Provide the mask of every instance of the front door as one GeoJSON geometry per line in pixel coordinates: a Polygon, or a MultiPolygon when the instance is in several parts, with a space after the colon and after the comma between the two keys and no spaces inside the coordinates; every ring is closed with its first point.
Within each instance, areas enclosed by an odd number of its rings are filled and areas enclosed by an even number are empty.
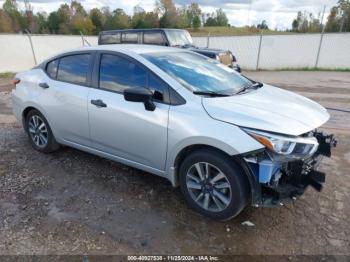
{"type": "Polygon", "coordinates": [[[93,72],[97,75],[98,88],[91,88],[88,99],[88,107],[92,147],[103,152],[111,154],[120,158],[160,170],[164,170],[166,158],[167,144],[167,133],[169,105],[161,101],[162,95],[158,96],[158,100],[155,111],[147,111],[142,103],[129,102],[124,99],[123,92],[126,88],[147,88],[153,86],[152,89],[159,89],[156,77],[137,62],[121,55],[108,53],[98,54],[98,72],[93,72]]]}

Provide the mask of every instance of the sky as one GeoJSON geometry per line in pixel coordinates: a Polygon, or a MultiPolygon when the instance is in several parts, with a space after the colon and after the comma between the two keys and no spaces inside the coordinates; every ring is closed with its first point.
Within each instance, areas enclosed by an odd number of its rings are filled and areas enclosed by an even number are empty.
{"type": "MultiPolygon", "coordinates": [[[[218,8],[222,8],[226,13],[230,24],[234,26],[240,26],[256,24],[260,23],[262,20],[266,20],[269,27],[273,29],[285,29],[289,28],[298,11],[304,11],[312,12],[316,15],[322,12],[324,5],[326,5],[326,10],[324,20],[325,22],[329,12],[330,8],[336,4],[338,0],[173,0],[178,7],[195,2],[199,4],[202,10],[206,13],[210,13],[214,11],[218,8]]],[[[154,9],[155,0],[77,0],[88,10],[95,7],[100,8],[104,6],[109,6],[111,10],[118,8],[123,8],[125,12],[132,15],[134,5],[139,5],[149,12],[154,9]]],[[[34,9],[34,12],[44,11],[49,12],[56,10],[63,3],[70,3],[70,0],[29,0],[34,9]]],[[[20,6],[24,6],[22,0],[17,0],[20,6]]],[[[4,1],[0,0],[1,6],[4,1]]]]}

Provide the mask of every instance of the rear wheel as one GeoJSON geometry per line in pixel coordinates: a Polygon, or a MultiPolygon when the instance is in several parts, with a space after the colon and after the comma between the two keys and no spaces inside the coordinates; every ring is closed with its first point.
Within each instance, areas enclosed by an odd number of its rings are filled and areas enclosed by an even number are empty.
{"type": "Polygon", "coordinates": [[[223,153],[212,150],[203,150],[192,153],[185,158],[180,168],[180,182],[182,191],[189,205],[200,213],[209,217],[220,220],[226,220],[238,215],[247,204],[249,200],[249,186],[244,174],[239,166],[228,156],[223,153]]]}
{"type": "Polygon", "coordinates": [[[55,151],[59,148],[59,144],[56,141],[53,135],[50,127],[47,121],[43,115],[39,111],[35,110],[31,110],[26,117],[26,123],[25,127],[27,132],[33,148],[41,152],[47,153],[55,151]]]}

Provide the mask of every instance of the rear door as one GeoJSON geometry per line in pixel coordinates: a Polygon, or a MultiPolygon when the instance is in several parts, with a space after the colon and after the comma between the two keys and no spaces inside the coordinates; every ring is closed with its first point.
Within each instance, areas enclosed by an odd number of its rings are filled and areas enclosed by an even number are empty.
{"type": "Polygon", "coordinates": [[[88,100],[88,106],[91,138],[93,147],[101,151],[114,155],[131,164],[134,163],[160,170],[164,170],[166,157],[167,141],[167,134],[169,103],[169,92],[167,88],[154,74],[150,72],[136,61],[124,55],[115,53],[99,53],[94,69],[94,84],[96,88],[91,89],[88,100]],[[124,99],[123,91],[128,88],[148,88],[154,92],[154,100],[156,104],[156,111],[146,111],[143,103],[129,102],[124,99]]]}
{"type": "Polygon", "coordinates": [[[93,52],[83,52],[81,53],[75,53],[60,57],[48,63],[46,67],[47,78],[41,84],[44,90],[43,94],[39,97],[39,103],[45,108],[47,116],[55,136],[66,141],[83,145],[90,146],[87,104],[93,57],[93,52]]]}

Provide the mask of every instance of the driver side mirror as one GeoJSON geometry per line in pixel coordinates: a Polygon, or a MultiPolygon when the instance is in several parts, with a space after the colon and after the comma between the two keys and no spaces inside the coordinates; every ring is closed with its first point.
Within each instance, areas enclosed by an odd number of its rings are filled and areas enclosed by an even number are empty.
{"type": "Polygon", "coordinates": [[[156,106],[153,101],[153,93],[149,90],[145,88],[129,88],[125,90],[124,91],[124,98],[126,101],[135,102],[140,102],[144,103],[145,109],[149,111],[154,111],[156,107],[156,106]]]}

